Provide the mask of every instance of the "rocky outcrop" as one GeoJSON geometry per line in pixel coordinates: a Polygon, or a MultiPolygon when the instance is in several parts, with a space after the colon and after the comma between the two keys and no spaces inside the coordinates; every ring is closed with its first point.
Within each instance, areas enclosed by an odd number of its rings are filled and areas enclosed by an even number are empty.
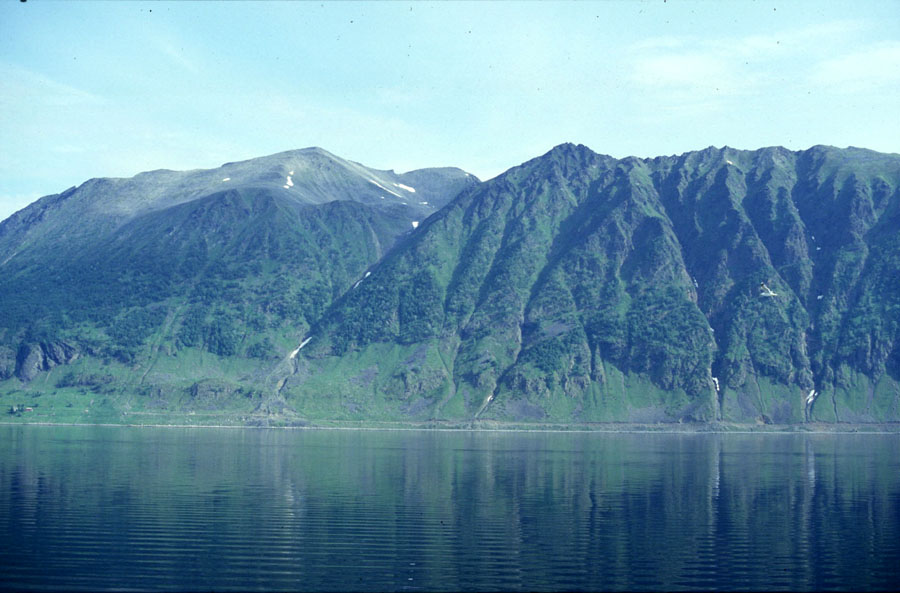
{"type": "Polygon", "coordinates": [[[14,375],[16,368],[16,352],[8,346],[0,345],[0,380],[8,379],[14,375]]]}
{"type": "MultiPolygon", "coordinates": [[[[45,342],[26,344],[20,346],[16,357],[15,376],[21,380],[27,382],[31,380],[40,372],[49,370],[55,366],[69,364],[78,358],[80,354],[78,347],[63,341],[45,342]]],[[[2,376],[2,363],[0,363],[0,376],[2,376]]]]}

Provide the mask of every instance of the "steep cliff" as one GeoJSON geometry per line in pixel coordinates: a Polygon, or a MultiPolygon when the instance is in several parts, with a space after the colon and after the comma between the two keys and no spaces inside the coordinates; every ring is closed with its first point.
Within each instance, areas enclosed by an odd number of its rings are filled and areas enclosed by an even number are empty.
{"type": "Polygon", "coordinates": [[[900,157],[863,150],[816,147],[806,151],[709,149],[676,157],[611,159],[581,146],[565,145],[466,192],[432,218],[408,242],[373,269],[372,276],[337,302],[312,330],[303,367],[285,389],[299,404],[338,415],[573,421],[710,421],[771,422],[900,420],[900,193],[900,157]]]}

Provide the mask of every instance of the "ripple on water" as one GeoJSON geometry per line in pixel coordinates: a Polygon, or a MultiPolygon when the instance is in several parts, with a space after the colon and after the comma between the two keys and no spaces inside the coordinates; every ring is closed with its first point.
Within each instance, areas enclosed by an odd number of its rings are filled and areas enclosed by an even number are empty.
{"type": "Polygon", "coordinates": [[[677,435],[641,440],[638,435],[436,434],[148,430],[104,433],[58,429],[49,440],[25,426],[12,428],[29,431],[30,439],[8,439],[0,464],[0,514],[5,531],[0,538],[0,589],[313,590],[650,590],[890,588],[900,580],[900,474],[896,438],[843,441],[790,436],[777,441],[724,435],[716,439],[677,435]]]}

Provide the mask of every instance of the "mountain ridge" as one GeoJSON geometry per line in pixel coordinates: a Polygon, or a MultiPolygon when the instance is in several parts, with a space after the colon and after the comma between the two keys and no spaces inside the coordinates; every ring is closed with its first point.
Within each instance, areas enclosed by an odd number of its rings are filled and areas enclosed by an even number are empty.
{"type": "Polygon", "coordinates": [[[479,181],[456,167],[413,171],[410,177],[372,169],[341,159],[321,149],[302,149],[225,165],[213,170],[147,172],[125,179],[93,179],[59,194],[44,197],[0,224],[0,377],[26,381],[85,355],[126,364],[147,364],[146,340],[157,340],[153,356],[161,349],[173,356],[183,347],[197,347],[226,356],[270,353],[280,341],[301,327],[418,223],[465,186],[479,181]],[[251,333],[262,339],[255,344],[241,344],[251,333]],[[419,182],[419,189],[403,182],[419,182]]]}
{"type": "Polygon", "coordinates": [[[54,211],[60,211],[53,225],[42,230],[47,233],[80,235],[84,227],[93,227],[88,233],[108,231],[137,215],[191,201],[229,187],[249,187],[283,194],[288,198],[305,204],[321,204],[341,197],[372,205],[385,200],[405,207],[410,222],[424,219],[449,199],[438,183],[435,191],[430,190],[428,175],[449,179],[475,178],[459,169],[450,167],[417,170],[402,174],[374,169],[346,160],[318,147],[279,152],[263,157],[226,163],[217,168],[180,171],[161,169],[121,178],[92,178],[61,193],[45,196],[0,222],[0,262],[10,256],[25,238],[15,239],[14,234],[32,228],[36,222],[54,211]],[[414,179],[425,183],[425,192],[403,183],[404,179],[414,179]]]}
{"type": "MultiPolygon", "coordinates": [[[[197,393],[216,392],[217,407],[271,418],[466,422],[705,422],[771,423],[900,421],[900,286],[900,155],[818,146],[799,152],[773,146],[753,151],[712,147],[679,155],[618,159],[566,142],[483,184],[454,169],[427,170],[414,177],[366,179],[368,168],[351,185],[369,184],[368,202],[321,212],[322,204],[299,204],[274,186],[261,193],[223,194],[186,218],[215,231],[224,267],[212,284],[230,296],[216,299],[200,281],[179,293],[183,309],[162,307],[156,327],[169,325],[178,338],[161,338],[158,329],[135,341],[129,363],[141,369],[137,390],[150,390],[168,411],[198,410],[197,393]],[[307,207],[321,218],[301,236],[331,237],[328,255],[300,268],[279,259],[282,248],[259,252],[249,246],[273,240],[262,229],[307,219],[307,207]],[[411,225],[409,211],[395,202],[385,210],[382,189],[442,185],[455,174],[444,205],[411,225]],[[219,221],[265,211],[267,218],[242,239],[226,234],[219,221]],[[292,299],[315,297],[299,307],[284,301],[276,320],[268,302],[281,292],[275,286],[287,286],[292,299]],[[177,360],[200,355],[200,367],[186,371],[177,360]],[[313,292],[302,270],[317,270],[313,292]],[[346,237],[371,236],[364,246],[346,237]],[[353,265],[344,268],[343,256],[353,253],[353,265]],[[148,363],[147,352],[168,352],[148,363]],[[243,405],[238,394],[254,393],[243,405]]],[[[42,349],[19,350],[16,359],[45,360],[25,389],[60,365],[73,369],[57,392],[108,390],[138,409],[147,404],[116,379],[99,386],[82,380],[102,367],[86,349],[74,356],[63,344],[32,338],[42,349]]],[[[121,237],[126,262],[139,234],[153,245],[168,230],[168,213],[160,224],[121,237]]],[[[203,251],[207,234],[172,234],[195,239],[166,248],[190,257],[203,251]]],[[[295,187],[313,187],[316,179],[296,175],[295,187]]],[[[144,316],[148,305],[134,305],[128,315],[144,316]]],[[[112,327],[128,317],[114,311],[112,327]]],[[[148,281],[167,277],[154,271],[148,281]]]]}
{"type": "MultiPolygon", "coordinates": [[[[827,336],[831,353],[819,349],[809,361],[806,329],[816,330],[795,292],[802,294],[805,303],[820,301],[810,294],[813,264],[829,265],[801,258],[797,247],[798,236],[806,234],[804,241],[814,240],[813,232],[805,232],[797,209],[785,193],[790,185],[806,196],[811,188],[826,196],[825,180],[842,187],[847,183],[860,185],[845,198],[849,231],[837,244],[852,251],[878,221],[889,200],[897,210],[898,159],[870,151],[842,151],[825,147],[793,152],[778,148],[749,151],[710,149],[673,158],[639,159],[633,157],[617,160],[594,153],[587,148],[564,144],[468,192],[484,196],[482,207],[501,205],[508,213],[517,205],[521,210],[494,229],[501,238],[486,257],[479,289],[468,305],[474,312],[475,323],[467,321],[450,332],[463,344],[469,343],[469,359],[499,368],[486,374],[475,365],[467,377],[458,373],[435,380],[441,366],[435,362],[428,370],[435,384],[445,382],[444,395],[458,392],[460,385],[468,385],[476,395],[463,406],[466,414],[480,416],[504,393],[540,391],[553,400],[552,391],[576,391],[601,380],[609,362],[625,364],[627,376],[644,374],[652,380],[640,389],[662,388],[665,393],[711,391],[709,403],[683,396],[680,416],[664,406],[666,395],[647,417],[601,414],[590,419],[632,421],[654,419],[658,421],[730,419],[793,422],[808,420],[811,407],[803,404],[805,398],[833,386],[835,374],[852,375],[838,351],[842,347],[835,335],[827,336]],[[583,259],[598,250],[610,250],[609,242],[618,238],[621,244],[612,246],[621,260],[617,274],[624,269],[629,289],[614,291],[602,298],[608,301],[625,302],[637,299],[645,308],[669,301],[691,319],[680,338],[694,345],[682,352],[664,340],[654,346],[653,333],[671,331],[671,327],[655,326],[642,319],[647,310],[629,310],[625,318],[614,311],[601,312],[599,331],[581,318],[581,336],[572,343],[554,344],[555,356],[569,357],[568,364],[591,370],[555,377],[565,385],[552,388],[535,387],[534,381],[547,380],[547,372],[535,372],[535,363],[559,373],[536,344],[544,343],[547,332],[534,334],[534,326],[553,321],[550,335],[568,327],[566,319],[537,320],[548,303],[541,301],[541,292],[557,292],[554,297],[582,304],[571,307],[583,317],[585,298],[572,292],[573,277],[550,291],[555,277],[554,262],[566,257],[565,247],[572,234],[594,240],[593,249],[578,255],[583,259]],[[571,201],[573,188],[583,196],[570,205],[568,231],[551,235],[542,252],[531,252],[532,258],[550,263],[538,273],[527,272],[527,262],[518,264],[519,278],[533,278],[516,298],[515,282],[501,282],[504,291],[490,286],[490,280],[505,271],[493,263],[515,233],[521,243],[531,239],[514,229],[527,215],[528,199],[539,199],[538,192],[526,188],[560,179],[567,180],[544,206],[541,215],[552,220],[554,209],[571,201]],[[784,293],[782,306],[772,308],[756,296],[756,286],[773,276],[784,293]],[[816,171],[817,188],[797,186],[805,179],[791,179],[787,165],[804,173],[803,160],[819,161],[816,171]],[[603,315],[613,315],[612,331],[632,335],[626,342],[603,335],[603,315]],[[469,338],[488,328],[485,335],[508,345],[504,347],[480,347],[469,338]],[[514,302],[505,317],[491,312],[492,300],[509,299],[511,287],[514,302]],[[861,181],[866,172],[854,162],[862,158],[886,169],[861,181]],[[699,247],[686,248],[702,239],[724,244],[717,255],[699,247]],[[591,184],[604,185],[602,200],[588,208],[591,184]],[[853,214],[870,202],[883,210],[865,218],[853,214]],[[616,352],[597,365],[597,347],[605,345],[616,352]],[[763,331],[745,327],[749,318],[770,325],[763,331]],[[603,163],[614,166],[591,176],[590,169],[603,163]],[[697,208],[698,196],[705,197],[710,213],[697,208]],[[601,220],[618,207],[622,215],[612,220],[601,220]],[[523,186],[526,190],[517,203],[510,200],[523,186]],[[777,334],[787,345],[766,343],[777,334]],[[658,285],[664,285],[670,296],[654,293],[658,285]],[[726,334],[704,348],[710,335],[726,334]],[[693,160],[694,169],[686,176],[684,166],[693,160]],[[590,219],[607,226],[599,233],[590,219]],[[684,373],[685,366],[709,371],[684,373]],[[842,163],[827,163],[837,155],[842,163]],[[797,392],[788,398],[788,385],[797,392]],[[480,314],[491,322],[477,321],[480,314]],[[628,260],[626,252],[639,254],[628,260]],[[696,416],[702,406],[710,409],[696,416]],[[776,386],[762,385],[774,379],[776,386]],[[689,205],[690,217],[682,210],[689,205]],[[727,299],[737,299],[738,307],[727,299]]],[[[305,355],[315,364],[318,357],[327,359],[330,354],[346,357],[348,352],[364,351],[370,344],[405,343],[401,292],[405,286],[398,271],[386,284],[397,287],[391,302],[397,303],[394,313],[366,322],[352,292],[338,300],[315,329],[305,355]],[[371,335],[371,327],[381,328],[382,334],[371,335]],[[331,334],[322,346],[320,334],[331,334]],[[349,310],[334,313],[353,301],[349,310]]],[[[897,340],[897,317],[892,308],[883,318],[889,328],[878,337],[880,349],[868,355],[869,365],[861,370],[885,376],[885,362],[894,358],[897,340]]],[[[422,346],[430,343],[442,360],[447,356],[435,327],[447,323],[450,307],[445,306],[442,323],[440,311],[431,311],[431,325],[416,343],[422,346]]],[[[545,404],[510,396],[512,404],[548,420],[575,421],[574,409],[555,417],[545,404]]],[[[414,284],[437,286],[433,302],[452,303],[456,271],[441,281],[423,278],[414,284]]],[[[425,234],[454,208],[462,208],[462,196],[430,220],[429,227],[417,234],[420,244],[407,250],[424,249],[425,234]]],[[[411,270],[427,269],[440,255],[429,251],[421,260],[397,266],[411,270]]],[[[888,404],[893,418],[897,409],[896,378],[888,377],[891,393],[888,404]]],[[[875,418],[877,413],[846,409],[844,418],[875,418]]],[[[521,414],[502,412],[495,420],[522,420],[521,414]]],[[[892,238],[897,227],[882,221],[880,229],[892,238]]],[[[813,209],[801,203],[813,223],[817,223],[813,209]]],[[[439,412],[428,406],[445,399],[436,395],[423,408],[439,412]]],[[[890,250],[890,270],[896,269],[896,253],[890,250]]],[[[375,270],[369,286],[379,285],[379,270],[375,270]]],[[[476,248],[480,240],[474,227],[470,229],[476,248]]],[[[460,345],[446,346],[458,358],[460,345]]],[[[591,286],[597,295],[603,296],[603,286],[591,286]]],[[[312,389],[323,389],[323,381],[313,381],[312,389]]],[[[815,255],[816,244],[812,243],[804,247],[815,255]]],[[[429,318],[427,313],[413,319],[418,323],[429,318]]],[[[455,364],[444,363],[445,375],[455,364]]],[[[526,262],[527,256],[508,253],[526,262]]],[[[388,285],[369,290],[388,291],[388,285]]],[[[357,300],[374,299],[371,294],[357,300]]],[[[898,373],[894,362],[890,372],[898,373]]]]}

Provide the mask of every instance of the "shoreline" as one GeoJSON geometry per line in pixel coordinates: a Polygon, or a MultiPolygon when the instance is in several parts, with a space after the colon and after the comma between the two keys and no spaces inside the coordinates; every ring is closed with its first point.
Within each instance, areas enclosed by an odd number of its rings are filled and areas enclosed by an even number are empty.
{"type": "Polygon", "coordinates": [[[845,423],[831,425],[827,424],[765,425],[735,424],[707,424],[685,425],[618,423],[575,424],[567,425],[556,424],[478,423],[456,423],[445,425],[427,422],[419,423],[359,421],[359,425],[353,425],[353,421],[319,421],[322,423],[286,424],[210,424],[120,423],[42,422],[18,422],[0,421],[0,426],[94,427],[149,428],[191,428],[290,430],[348,430],[383,431],[469,432],[589,433],[702,434],[859,434],[900,435],[900,423],[855,424],[845,423]]]}

